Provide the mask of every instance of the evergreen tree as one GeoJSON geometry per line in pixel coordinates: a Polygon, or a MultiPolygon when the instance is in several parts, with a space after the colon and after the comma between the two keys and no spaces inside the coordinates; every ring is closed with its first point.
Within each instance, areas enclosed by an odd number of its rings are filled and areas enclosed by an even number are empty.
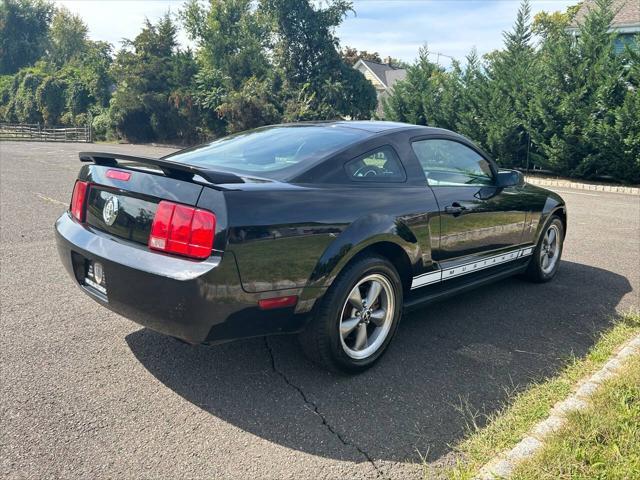
{"type": "Polygon", "coordinates": [[[490,120],[486,114],[487,110],[488,92],[489,85],[482,63],[475,48],[466,56],[466,65],[459,73],[459,92],[460,100],[458,106],[458,117],[455,129],[460,133],[471,138],[481,146],[487,149],[487,127],[490,120]]]}
{"type": "Polygon", "coordinates": [[[530,131],[528,113],[530,101],[533,96],[533,85],[536,57],[532,42],[529,0],[524,0],[519,9],[513,31],[504,33],[505,50],[493,52],[489,57],[487,74],[490,86],[487,91],[489,98],[486,108],[487,121],[486,145],[501,165],[512,167],[524,167],[527,161],[530,131]]]}
{"type": "Polygon", "coordinates": [[[443,125],[441,121],[441,110],[439,106],[441,98],[441,92],[439,83],[443,81],[444,70],[429,60],[428,46],[420,47],[418,58],[414,64],[407,69],[407,75],[405,79],[396,83],[390,96],[384,100],[383,107],[386,119],[390,120],[423,125],[446,127],[451,125],[443,125]]]}
{"type": "Polygon", "coordinates": [[[540,67],[535,97],[531,107],[534,140],[544,157],[537,163],[560,174],[590,178],[598,176],[618,176],[616,163],[629,163],[616,133],[616,129],[624,129],[620,122],[626,116],[621,109],[625,104],[625,111],[633,111],[635,93],[632,87],[625,82],[623,74],[624,68],[623,59],[615,54],[613,47],[613,34],[608,30],[612,19],[611,0],[596,0],[596,8],[590,11],[574,37],[563,29],[557,29],[548,35],[541,49],[540,67]]]}

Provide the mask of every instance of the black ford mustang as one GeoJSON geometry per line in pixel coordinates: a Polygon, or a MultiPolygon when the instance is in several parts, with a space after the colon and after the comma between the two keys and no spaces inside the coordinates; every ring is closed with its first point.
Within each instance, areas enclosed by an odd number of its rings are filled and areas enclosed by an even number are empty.
{"type": "Polygon", "coordinates": [[[303,346],[312,359],[329,368],[357,373],[372,365],[385,351],[394,334],[403,311],[517,273],[539,283],[552,279],[558,270],[567,219],[564,201],[557,194],[525,183],[519,172],[499,170],[495,163],[466,138],[446,130],[394,123],[341,121],[270,126],[226,137],[158,159],[107,153],[80,153],[84,163],[74,187],[70,209],[56,221],[57,242],[62,261],[76,283],[102,305],[147,327],[194,344],[212,344],[240,338],[285,333],[300,333],[303,346]]]}

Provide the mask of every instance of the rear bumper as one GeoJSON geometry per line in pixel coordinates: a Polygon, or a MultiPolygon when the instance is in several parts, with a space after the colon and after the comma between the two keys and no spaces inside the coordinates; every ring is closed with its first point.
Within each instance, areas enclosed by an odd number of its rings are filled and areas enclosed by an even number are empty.
{"type": "Polygon", "coordinates": [[[76,222],[68,213],[64,213],[55,223],[57,246],[61,260],[74,282],[86,293],[103,306],[133,321],[158,332],[179,338],[190,343],[216,343],[242,338],[281,333],[292,333],[302,330],[307,316],[294,307],[268,311],[261,310],[257,307],[259,299],[296,294],[301,298],[309,297],[300,290],[283,290],[258,294],[245,292],[242,288],[235,260],[231,252],[200,262],[152,252],[141,246],[120,240],[76,222]],[[107,287],[107,296],[84,284],[84,259],[102,263],[107,287]]]}

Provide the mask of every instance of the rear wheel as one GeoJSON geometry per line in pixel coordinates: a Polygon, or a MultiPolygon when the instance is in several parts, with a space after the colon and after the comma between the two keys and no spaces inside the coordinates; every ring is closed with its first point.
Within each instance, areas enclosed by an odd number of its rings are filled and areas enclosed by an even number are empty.
{"type": "Polygon", "coordinates": [[[358,373],[372,366],[384,353],[396,330],[402,312],[402,285],[396,270],[391,263],[381,256],[362,257],[347,267],[336,279],[325,296],[316,314],[305,331],[301,335],[301,343],[308,356],[314,361],[327,368],[352,373],[358,373]]]}
{"type": "Polygon", "coordinates": [[[525,277],[532,281],[541,283],[549,281],[554,278],[559,267],[562,252],[564,236],[564,225],[558,216],[552,216],[548,222],[535,250],[526,272],[525,277]]]}

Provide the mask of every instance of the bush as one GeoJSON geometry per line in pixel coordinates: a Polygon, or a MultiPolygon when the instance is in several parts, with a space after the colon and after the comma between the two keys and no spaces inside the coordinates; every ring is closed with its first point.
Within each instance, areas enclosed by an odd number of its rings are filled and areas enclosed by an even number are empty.
{"type": "Polygon", "coordinates": [[[92,126],[93,131],[94,139],[100,141],[104,141],[112,138],[113,131],[113,127],[109,111],[106,109],[101,111],[93,117],[92,126]]]}

